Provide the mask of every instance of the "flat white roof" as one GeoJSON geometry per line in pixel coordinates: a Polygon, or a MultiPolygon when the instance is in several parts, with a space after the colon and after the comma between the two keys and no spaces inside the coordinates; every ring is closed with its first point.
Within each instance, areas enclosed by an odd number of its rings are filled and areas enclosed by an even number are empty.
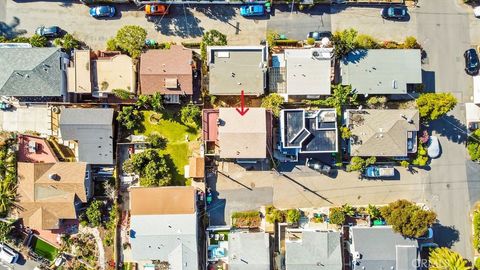
{"type": "Polygon", "coordinates": [[[331,66],[332,48],[312,48],[310,49],[289,49],[285,50],[285,57],[287,73],[287,95],[330,95],[331,91],[331,66]]]}
{"type": "Polygon", "coordinates": [[[473,77],[473,87],[474,91],[473,92],[473,102],[476,104],[480,104],[480,75],[477,75],[473,77]]]}
{"type": "Polygon", "coordinates": [[[465,103],[466,113],[466,122],[468,123],[472,122],[476,122],[480,121],[480,106],[476,104],[472,103],[465,103]]]}

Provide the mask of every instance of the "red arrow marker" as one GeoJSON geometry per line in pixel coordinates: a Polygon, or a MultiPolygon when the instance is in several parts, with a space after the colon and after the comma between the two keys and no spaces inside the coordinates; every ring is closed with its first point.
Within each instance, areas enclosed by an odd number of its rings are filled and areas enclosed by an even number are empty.
{"type": "Polygon", "coordinates": [[[249,108],[245,108],[244,99],[244,90],[242,90],[241,93],[241,108],[236,108],[237,112],[242,116],[243,116],[248,112],[249,108]]]}

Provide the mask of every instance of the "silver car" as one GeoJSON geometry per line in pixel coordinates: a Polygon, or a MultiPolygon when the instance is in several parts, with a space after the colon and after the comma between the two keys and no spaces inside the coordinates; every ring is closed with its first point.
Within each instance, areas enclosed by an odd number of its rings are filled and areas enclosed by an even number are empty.
{"type": "Polygon", "coordinates": [[[430,137],[427,150],[428,156],[431,158],[437,158],[440,154],[440,146],[438,138],[435,136],[430,136],[430,137]]]}

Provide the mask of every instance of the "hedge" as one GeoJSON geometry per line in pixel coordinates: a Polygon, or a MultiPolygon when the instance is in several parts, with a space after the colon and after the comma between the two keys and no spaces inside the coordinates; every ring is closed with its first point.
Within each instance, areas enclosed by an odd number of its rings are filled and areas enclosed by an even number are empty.
{"type": "Polygon", "coordinates": [[[294,40],[289,39],[285,40],[275,40],[273,45],[280,46],[297,46],[299,41],[298,40],[294,40]]]}
{"type": "Polygon", "coordinates": [[[183,42],[181,43],[184,47],[189,48],[193,48],[197,49],[200,48],[200,42],[183,42]]]}

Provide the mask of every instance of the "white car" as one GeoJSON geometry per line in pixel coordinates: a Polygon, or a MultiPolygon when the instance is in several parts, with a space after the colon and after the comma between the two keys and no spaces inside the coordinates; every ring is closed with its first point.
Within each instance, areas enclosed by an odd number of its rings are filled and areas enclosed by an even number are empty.
{"type": "Polygon", "coordinates": [[[440,154],[440,146],[438,138],[435,136],[430,136],[430,137],[427,150],[428,156],[431,158],[437,158],[440,154]]]}
{"type": "Polygon", "coordinates": [[[475,17],[480,18],[480,6],[478,6],[473,9],[473,10],[475,17]]]}
{"type": "Polygon", "coordinates": [[[17,262],[19,257],[19,254],[14,250],[5,244],[1,243],[0,246],[0,259],[5,262],[11,264],[13,264],[17,262]]]}

